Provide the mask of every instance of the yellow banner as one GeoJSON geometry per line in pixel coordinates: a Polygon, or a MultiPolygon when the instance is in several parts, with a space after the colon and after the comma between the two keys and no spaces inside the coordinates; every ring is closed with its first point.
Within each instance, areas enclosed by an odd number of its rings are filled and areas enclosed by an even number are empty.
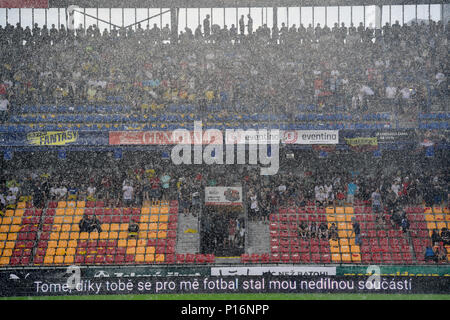
{"type": "Polygon", "coordinates": [[[49,146],[53,145],[57,146],[59,145],[63,145],[74,142],[78,139],[78,132],[74,131],[50,131],[46,132],[34,132],[27,134],[27,140],[29,144],[36,145],[47,145],[49,146]]]}
{"type": "Polygon", "coordinates": [[[377,141],[377,137],[360,137],[358,138],[345,138],[346,143],[351,146],[365,146],[367,145],[372,146],[376,146],[378,145],[377,141]]]}

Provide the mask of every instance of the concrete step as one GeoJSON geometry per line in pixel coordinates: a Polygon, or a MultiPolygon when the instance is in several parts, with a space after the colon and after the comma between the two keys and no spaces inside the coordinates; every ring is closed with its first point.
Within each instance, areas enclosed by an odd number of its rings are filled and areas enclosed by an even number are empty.
{"type": "Polygon", "coordinates": [[[248,227],[247,234],[248,240],[246,249],[246,253],[250,254],[255,253],[259,254],[266,253],[270,252],[270,240],[269,225],[261,222],[248,222],[248,227]]]}
{"type": "Polygon", "coordinates": [[[176,253],[198,253],[200,247],[199,224],[198,218],[191,215],[184,216],[181,212],[178,216],[177,240],[176,249],[175,247],[176,253]]]}

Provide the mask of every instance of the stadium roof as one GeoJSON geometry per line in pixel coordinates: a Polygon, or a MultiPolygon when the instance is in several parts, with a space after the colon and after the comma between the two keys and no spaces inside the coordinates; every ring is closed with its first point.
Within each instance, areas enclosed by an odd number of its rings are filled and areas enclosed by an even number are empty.
{"type": "Polygon", "coordinates": [[[80,7],[117,8],[123,7],[126,8],[137,8],[141,7],[146,8],[166,8],[175,7],[184,8],[189,7],[196,8],[227,7],[281,7],[316,6],[332,6],[385,5],[395,5],[434,4],[443,4],[449,2],[446,0],[126,0],[128,1],[120,0],[49,0],[49,8],[63,7],[67,7],[71,5],[77,5],[80,7]]]}

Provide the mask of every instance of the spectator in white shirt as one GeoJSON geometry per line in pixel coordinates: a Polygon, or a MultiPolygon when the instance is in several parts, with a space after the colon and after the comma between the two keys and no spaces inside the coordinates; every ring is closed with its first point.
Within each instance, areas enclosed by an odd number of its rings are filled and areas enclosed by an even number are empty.
{"type": "Polygon", "coordinates": [[[394,86],[390,85],[386,87],[386,98],[389,99],[395,99],[396,97],[397,92],[397,88],[394,86]]]}
{"type": "Polygon", "coordinates": [[[131,206],[132,202],[132,198],[134,189],[133,188],[131,185],[125,184],[122,189],[123,193],[123,197],[124,205],[127,207],[131,206]]]}

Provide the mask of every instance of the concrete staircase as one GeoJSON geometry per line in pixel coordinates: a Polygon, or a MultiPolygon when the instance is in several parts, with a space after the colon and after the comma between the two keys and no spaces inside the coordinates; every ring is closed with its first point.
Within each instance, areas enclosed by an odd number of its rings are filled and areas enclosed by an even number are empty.
{"type": "Polygon", "coordinates": [[[246,253],[251,254],[255,253],[258,254],[266,253],[270,253],[270,238],[269,225],[258,221],[254,222],[248,221],[247,232],[246,253]]]}
{"type": "Polygon", "coordinates": [[[178,218],[177,241],[175,251],[176,249],[176,253],[198,253],[200,249],[199,220],[191,214],[185,217],[183,213],[180,213],[178,218]],[[195,233],[188,232],[190,231],[195,231],[195,233]]]}

